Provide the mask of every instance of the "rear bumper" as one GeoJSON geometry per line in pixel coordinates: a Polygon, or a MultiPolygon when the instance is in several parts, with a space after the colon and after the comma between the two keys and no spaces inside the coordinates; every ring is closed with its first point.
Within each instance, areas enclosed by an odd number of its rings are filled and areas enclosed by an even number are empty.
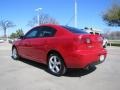
{"type": "Polygon", "coordinates": [[[105,60],[107,53],[108,52],[104,49],[100,50],[80,50],[73,52],[70,54],[69,53],[68,59],[67,57],[65,62],[67,67],[70,68],[84,68],[88,66],[88,65],[101,63],[102,62],[105,60]],[[101,58],[104,59],[100,61],[100,58],[101,58]],[[103,55],[103,58],[102,57],[103,55]]]}

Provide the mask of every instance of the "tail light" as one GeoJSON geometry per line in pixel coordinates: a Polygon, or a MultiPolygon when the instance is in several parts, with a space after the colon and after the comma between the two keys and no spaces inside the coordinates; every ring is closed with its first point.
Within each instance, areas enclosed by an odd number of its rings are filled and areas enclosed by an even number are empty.
{"type": "Polygon", "coordinates": [[[85,41],[87,44],[90,44],[91,42],[90,38],[86,38],[85,41]]]}
{"type": "Polygon", "coordinates": [[[103,38],[101,37],[96,38],[99,40],[97,41],[103,43],[103,38]]]}
{"type": "Polygon", "coordinates": [[[79,41],[81,44],[84,43],[90,44],[92,42],[90,38],[88,37],[81,37],[83,36],[79,37],[79,41]]]}

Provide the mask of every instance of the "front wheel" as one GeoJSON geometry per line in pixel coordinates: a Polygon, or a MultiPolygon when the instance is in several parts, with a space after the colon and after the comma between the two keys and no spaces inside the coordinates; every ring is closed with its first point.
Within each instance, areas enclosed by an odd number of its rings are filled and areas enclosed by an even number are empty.
{"type": "Polygon", "coordinates": [[[12,58],[16,60],[20,58],[17,50],[16,47],[13,47],[12,50],[12,58]]]}
{"type": "Polygon", "coordinates": [[[66,70],[66,68],[62,58],[58,55],[56,54],[50,54],[48,58],[48,68],[51,73],[57,76],[61,76],[61,75],[65,74],[66,70]]]}

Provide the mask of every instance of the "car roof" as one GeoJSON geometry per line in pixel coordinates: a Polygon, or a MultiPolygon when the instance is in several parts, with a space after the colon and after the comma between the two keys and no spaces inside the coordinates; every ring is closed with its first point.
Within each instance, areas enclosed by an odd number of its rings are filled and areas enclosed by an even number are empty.
{"type": "Polygon", "coordinates": [[[32,28],[31,30],[34,28],[45,26],[46,26],[56,29],[58,33],[56,34],[58,35],[62,35],[67,34],[65,35],[72,33],[61,26],[63,25],[53,24],[41,24],[43,25],[39,25],[32,28]]]}
{"type": "Polygon", "coordinates": [[[43,25],[39,25],[34,27],[33,28],[45,26],[51,27],[57,29],[55,30],[63,29],[65,29],[60,26],[62,25],[52,24],[41,24],[43,25]]]}

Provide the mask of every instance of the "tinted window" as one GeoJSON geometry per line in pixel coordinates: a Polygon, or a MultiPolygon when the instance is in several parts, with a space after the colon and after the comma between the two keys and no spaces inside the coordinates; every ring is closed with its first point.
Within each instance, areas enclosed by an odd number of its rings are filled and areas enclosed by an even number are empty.
{"type": "Polygon", "coordinates": [[[42,37],[53,37],[55,34],[56,30],[53,28],[45,26],[41,27],[40,28],[39,35],[37,36],[42,37]]]}
{"type": "Polygon", "coordinates": [[[66,26],[61,26],[64,28],[70,31],[70,32],[83,34],[87,34],[87,32],[86,32],[82,29],[80,29],[72,27],[66,26]]]}
{"type": "Polygon", "coordinates": [[[26,38],[33,38],[37,37],[38,29],[39,28],[35,28],[33,29],[26,34],[25,37],[26,38]]]}

